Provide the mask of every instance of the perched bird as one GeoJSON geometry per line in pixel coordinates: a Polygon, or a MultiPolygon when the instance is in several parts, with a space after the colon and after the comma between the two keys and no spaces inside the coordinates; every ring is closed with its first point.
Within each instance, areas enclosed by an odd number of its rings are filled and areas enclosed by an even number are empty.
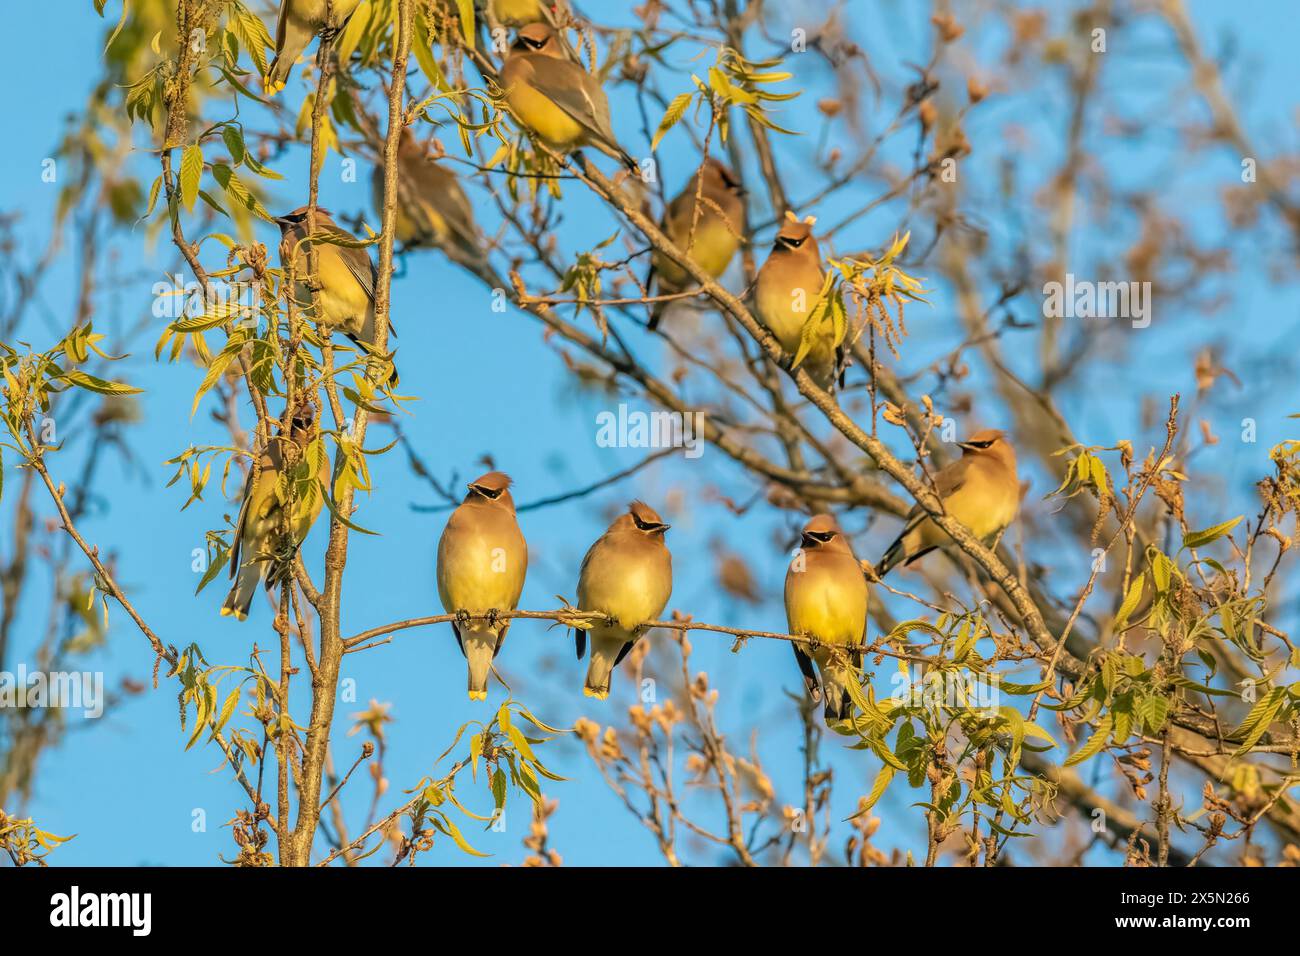
{"type": "MultiPolygon", "coordinates": [[[[792,358],[797,354],[806,324],[818,303],[824,279],[821,256],[812,228],[816,218],[810,216],[801,221],[788,210],[768,258],[756,276],[754,298],[758,317],[792,358]]],[[[837,365],[836,345],[833,341],[831,326],[828,320],[818,332],[811,349],[800,364],[821,388],[828,389],[833,383],[837,365]]]]}
{"type": "MultiPolygon", "coordinates": [[[[710,156],[702,165],[685,189],[667,205],[661,229],[679,248],[688,253],[705,272],[715,279],[724,273],[742,242],[745,213],[744,190],[735,174],[725,165],[710,156]]],[[[657,279],[657,292],[661,295],[678,293],[693,287],[695,283],[688,273],[666,255],[656,252],[652,260],[651,279],[657,279]]],[[[654,330],[674,300],[654,303],[647,328],[654,330]]]]}
{"type": "Polygon", "coordinates": [[[504,642],[511,621],[497,619],[498,613],[516,609],[523,588],[528,562],[528,548],[518,525],[508,475],[493,470],[468,484],[469,493],[450,517],[440,539],[436,572],[439,595],[446,612],[458,615],[451,628],[468,663],[468,692],[470,700],[484,700],[492,662],[504,642]],[[487,615],[487,619],[469,619],[469,615],[487,615]]]}
{"type": "Polygon", "coordinates": [[[281,430],[265,447],[246,481],[230,554],[230,575],[234,581],[220,612],[222,616],[232,616],[241,621],[245,619],[259,583],[265,577],[269,586],[274,583],[279,569],[288,555],[302,543],[322,509],[323,499],[322,484],[328,485],[330,474],[328,457],[322,451],[313,474],[304,454],[318,433],[314,427],[315,412],[311,403],[303,402],[295,408],[287,435],[281,430]],[[285,515],[286,497],[292,497],[292,512],[285,515]]]}
{"type": "Polygon", "coordinates": [[[820,644],[814,651],[796,643],[791,646],[813,700],[823,699],[825,719],[848,719],[851,715],[851,699],[846,689],[848,682],[858,680],[852,669],[861,667],[868,603],[868,584],[849,543],[833,516],[820,513],[809,520],[801,532],[801,546],[787,572],[784,595],[789,633],[816,639],[820,644]],[[820,673],[820,685],[812,663],[820,673]]]}
{"type": "MultiPolygon", "coordinates": [[[[481,246],[481,236],[475,221],[471,204],[456,175],[427,156],[425,148],[407,129],[403,129],[399,143],[395,239],[406,249],[430,247],[441,248],[452,259],[463,264],[481,264],[484,258],[481,246]]],[[[380,165],[374,169],[372,177],[372,196],[377,213],[382,217],[384,201],[384,168],[380,165]]]]}
{"type": "MultiPolygon", "coordinates": [[[[605,618],[590,629],[591,652],[583,694],[604,700],[608,697],[612,670],[624,658],[644,632],[646,622],[656,620],[665,608],[672,591],[671,557],[663,538],[669,527],[652,508],[640,501],[632,501],[627,512],[618,517],[588,551],[582,563],[578,585],[578,606],[581,610],[603,614],[605,618]]],[[[580,660],[585,653],[588,631],[575,629],[577,655],[580,660]]]]}
{"type": "MultiPolygon", "coordinates": [[[[375,292],[377,272],[366,250],[321,242],[316,245],[318,291],[312,316],[321,325],[342,331],[365,351],[375,346],[375,292]]],[[[314,244],[304,240],[308,234],[307,207],[301,207],[275,220],[281,229],[282,237],[280,248],[282,266],[287,276],[288,264],[292,258],[296,280],[294,294],[295,300],[300,307],[307,308],[314,302],[310,282],[308,249],[314,244]]],[[[332,233],[350,241],[356,241],[355,237],[335,223],[327,210],[318,207],[316,211],[316,233],[332,233]]],[[[395,386],[398,379],[395,369],[388,380],[395,386]]],[[[393,334],[391,320],[388,331],[393,334]]]]}
{"type": "Polygon", "coordinates": [[[609,102],[598,80],[577,63],[568,58],[557,33],[548,23],[538,22],[522,27],[500,73],[500,85],[504,91],[505,102],[520,123],[543,142],[557,151],[568,152],[589,144],[635,169],[635,161],[618,145],[611,127],[609,102]]]}
{"type": "Polygon", "coordinates": [[[359,5],[360,0],[281,0],[275,40],[276,55],[269,69],[266,88],[273,95],[285,87],[294,63],[315,35],[336,33],[343,29],[359,5]]]}
{"type": "MultiPolygon", "coordinates": [[[[1014,449],[1002,431],[985,429],[978,431],[959,446],[963,451],[962,457],[940,469],[934,476],[934,482],[946,514],[958,520],[986,544],[995,540],[1015,518],[1019,506],[1020,490],[1014,449]]],[[[877,576],[881,577],[898,564],[909,564],[945,542],[949,537],[919,504],[911,510],[901,533],[887,550],[876,568],[877,576]]]]}

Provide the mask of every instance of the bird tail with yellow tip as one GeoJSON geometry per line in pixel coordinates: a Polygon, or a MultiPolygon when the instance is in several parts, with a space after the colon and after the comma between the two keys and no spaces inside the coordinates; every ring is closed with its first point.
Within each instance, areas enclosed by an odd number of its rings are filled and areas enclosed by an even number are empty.
{"type": "Polygon", "coordinates": [[[499,644],[499,638],[494,629],[486,623],[476,622],[473,626],[464,629],[461,634],[462,648],[468,664],[468,695],[471,700],[485,700],[487,695],[487,683],[495,654],[499,644]]]}
{"type": "Polygon", "coordinates": [[[824,704],[824,719],[829,720],[846,720],[852,717],[852,701],[846,686],[846,681],[854,679],[852,674],[846,668],[829,665],[822,669],[821,675],[824,704]]]}
{"type": "Polygon", "coordinates": [[[584,686],[584,696],[605,700],[609,695],[613,670],[632,646],[631,641],[613,640],[592,634],[589,665],[584,686]]]}
{"type": "Polygon", "coordinates": [[[220,611],[222,617],[232,616],[238,621],[244,621],[247,617],[252,601],[261,582],[264,565],[250,560],[241,567],[220,611]]]}

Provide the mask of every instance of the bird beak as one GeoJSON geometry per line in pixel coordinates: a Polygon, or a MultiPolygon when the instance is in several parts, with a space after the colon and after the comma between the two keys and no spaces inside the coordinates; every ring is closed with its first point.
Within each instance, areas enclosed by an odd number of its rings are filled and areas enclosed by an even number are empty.
{"type": "Polygon", "coordinates": [[[808,533],[803,533],[801,536],[801,545],[806,548],[809,547],[815,547],[819,542],[808,533]]]}

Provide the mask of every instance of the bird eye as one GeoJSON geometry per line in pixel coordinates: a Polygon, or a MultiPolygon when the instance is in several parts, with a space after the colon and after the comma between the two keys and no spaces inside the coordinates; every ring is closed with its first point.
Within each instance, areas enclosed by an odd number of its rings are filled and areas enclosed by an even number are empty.
{"type": "Polygon", "coordinates": [[[783,237],[782,241],[788,248],[800,248],[804,242],[804,238],[783,237]]]}
{"type": "Polygon", "coordinates": [[[474,486],[474,490],[483,496],[491,500],[495,500],[499,498],[501,494],[501,489],[493,489],[479,485],[474,486]]]}

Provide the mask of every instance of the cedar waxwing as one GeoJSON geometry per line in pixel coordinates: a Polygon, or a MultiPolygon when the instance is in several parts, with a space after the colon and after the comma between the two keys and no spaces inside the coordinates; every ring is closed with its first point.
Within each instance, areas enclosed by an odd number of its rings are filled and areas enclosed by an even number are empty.
{"type": "Polygon", "coordinates": [[[509,491],[510,477],[493,470],[467,485],[470,492],[450,517],[440,539],[436,572],[439,596],[446,612],[459,615],[451,628],[468,663],[468,692],[470,700],[485,700],[491,663],[504,643],[510,620],[459,619],[464,615],[490,615],[516,609],[524,584],[528,559],[527,545],[517,523],[514,501],[509,491]]]}
{"type": "MultiPolygon", "coordinates": [[[[320,325],[341,330],[364,351],[375,343],[375,320],[374,303],[377,271],[365,249],[322,243],[316,246],[319,292],[311,316],[320,325]]],[[[283,232],[280,250],[282,267],[287,275],[289,259],[293,257],[296,285],[293,295],[300,308],[309,308],[313,300],[312,291],[306,281],[309,271],[308,249],[313,243],[302,241],[307,235],[307,207],[301,207],[275,220],[283,232]]],[[[316,211],[316,233],[331,233],[355,242],[355,237],[335,223],[327,210],[318,207],[316,211]]],[[[389,380],[391,385],[397,385],[398,378],[394,368],[389,380]]],[[[393,334],[391,320],[388,329],[393,334]]]]}
{"type": "Polygon", "coordinates": [[[852,668],[860,668],[865,634],[869,586],[847,539],[832,516],[821,514],[813,517],[802,529],[800,549],[787,571],[784,594],[789,633],[815,639],[820,643],[816,650],[792,642],[795,656],[813,699],[823,699],[825,719],[848,719],[851,715],[851,699],[846,688],[848,682],[858,680],[852,668]],[[828,645],[850,649],[836,655],[828,645]],[[813,666],[814,660],[820,675],[820,687],[813,666]]]}
{"type": "Polygon", "coordinates": [[[267,574],[285,563],[285,552],[294,550],[301,544],[322,509],[323,499],[322,485],[328,486],[330,471],[328,458],[322,449],[314,473],[303,455],[318,435],[314,426],[315,410],[308,402],[299,405],[292,418],[288,438],[281,432],[271,439],[246,481],[230,553],[230,576],[235,580],[220,611],[222,616],[233,616],[240,621],[245,619],[259,583],[265,577],[270,588],[278,574],[267,574]],[[293,513],[286,517],[284,507],[293,488],[293,513]],[[285,455],[289,442],[296,446],[296,454],[285,455]]]}
{"type": "Polygon", "coordinates": [[[275,40],[276,55],[269,69],[266,86],[267,92],[273,95],[286,86],[292,66],[316,34],[335,33],[343,29],[359,5],[360,0],[281,0],[275,40]]]}
{"type": "MultiPolygon", "coordinates": [[[[710,157],[705,161],[686,187],[667,207],[661,229],[676,245],[691,256],[702,269],[715,279],[724,273],[742,241],[745,213],[744,190],[736,176],[727,166],[710,157]],[[697,216],[696,205],[697,193],[700,199],[697,216]]],[[[656,252],[652,259],[651,274],[657,281],[657,294],[679,293],[696,285],[688,273],[668,257],[656,252]]],[[[650,330],[655,329],[674,300],[653,303],[648,326],[650,330]]]]}
{"type": "MultiPolygon", "coordinates": [[[[643,633],[645,623],[660,618],[672,592],[671,556],[663,539],[668,527],[654,510],[642,502],[633,500],[627,512],[618,517],[588,551],[582,563],[577,591],[579,610],[604,614],[607,619],[590,628],[591,648],[590,659],[583,695],[604,699],[608,698],[612,669],[620,663],[643,633]]],[[[588,631],[575,628],[577,656],[581,659],[585,651],[588,631]]]]}
{"type": "MultiPolygon", "coordinates": [[[[397,164],[398,171],[395,239],[406,249],[430,247],[441,248],[455,261],[465,264],[482,263],[484,258],[479,231],[475,222],[471,204],[456,175],[447,168],[428,158],[425,147],[407,129],[403,129],[399,144],[397,164]]],[[[372,177],[372,195],[377,214],[382,218],[384,194],[384,168],[380,165],[374,169],[372,177]]]]}
{"type": "MultiPolygon", "coordinates": [[[[769,257],[759,271],[755,283],[755,303],[758,317],[777,339],[792,359],[798,352],[805,325],[814,312],[820,297],[824,278],[820,252],[811,228],[816,219],[810,216],[801,221],[792,212],[787,211],[769,257]]],[[[801,365],[821,388],[829,389],[833,383],[837,364],[836,349],[831,338],[831,324],[827,321],[801,365]]]]}
{"type": "MultiPolygon", "coordinates": [[[[958,444],[963,451],[962,457],[939,470],[934,476],[934,482],[947,514],[959,521],[986,544],[996,539],[1015,518],[1019,506],[1020,491],[1015,452],[1002,431],[985,429],[978,431],[968,440],[958,444]]],[[[878,565],[876,572],[880,578],[898,564],[909,564],[945,542],[948,536],[918,503],[911,511],[900,535],[887,550],[878,565]]]]}
{"type": "Polygon", "coordinates": [[[500,81],[506,103],[518,121],[547,145],[560,152],[567,152],[589,144],[635,169],[635,161],[618,145],[611,127],[609,102],[597,78],[568,58],[556,31],[547,23],[532,23],[521,29],[500,73],[500,81]]]}

